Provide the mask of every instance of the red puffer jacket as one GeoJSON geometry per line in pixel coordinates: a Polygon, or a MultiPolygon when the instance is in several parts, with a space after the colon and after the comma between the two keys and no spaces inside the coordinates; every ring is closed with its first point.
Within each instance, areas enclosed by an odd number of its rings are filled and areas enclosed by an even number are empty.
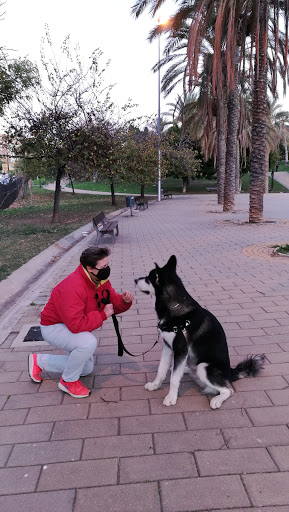
{"type": "Polygon", "coordinates": [[[114,313],[118,314],[126,311],[130,308],[132,303],[125,303],[121,295],[115,292],[111,285],[109,280],[104,281],[97,287],[89,278],[81,264],[80,264],[75,271],[56,286],[52,291],[50,298],[41,313],[41,325],[52,325],[63,322],[72,333],[77,333],[86,331],[90,332],[95,329],[99,328],[107,318],[103,310],[106,305],[101,302],[101,298],[107,296],[106,290],[108,290],[110,295],[110,301],[114,307],[114,313]],[[99,299],[95,298],[97,292],[99,299]]]}

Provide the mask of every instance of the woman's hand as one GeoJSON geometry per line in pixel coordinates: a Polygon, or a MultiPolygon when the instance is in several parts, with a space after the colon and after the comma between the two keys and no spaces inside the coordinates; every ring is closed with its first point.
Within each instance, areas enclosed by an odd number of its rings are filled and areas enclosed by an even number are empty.
{"type": "Polygon", "coordinates": [[[114,312],[114,309],[112,304],[107,304],[104,308],[103,310],[105,313],[107,317],[107,318],[111,317],[114,312]]]}
{"type": "Polygon", "coordinates": [[[129,303],[132,302],[133,298],[133,296],[129,291],[125,291],[124,293],[123,291],[122,298],[125,303],[129,303]]]}

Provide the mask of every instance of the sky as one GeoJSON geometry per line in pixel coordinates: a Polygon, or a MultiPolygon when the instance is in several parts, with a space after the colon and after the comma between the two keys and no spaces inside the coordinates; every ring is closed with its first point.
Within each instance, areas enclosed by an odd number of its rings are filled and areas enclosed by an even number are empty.
{"type": "MultiPolygon", "coordinates": [[[[1,9],[5,12],[0,23],[0,46],[13,50],[8,53],[15,58],[27,56],[30,60],[39,62],[41,38],[45,36],[45,24],[48,25],[55,53],[67,35],[70,35],[73,46],[79,44],[81,54],[84,58],[91,54],[94,49],[99,48],[103,51],[103,62],[111,61],[105,76],[105,84],[116,84],[113,90],[113,99],[120,107],[126,103],[129,97],[135,103],[139,105],[134,111],[136,115],[145,116],[151,116],[157,114],[158,108],[158,77],[150,70],[158,59],[158,42],[149,43],[147,39],[149,31],[157,24],[157,18],[152,19],[148,11],[143,14],[136,20],[130,14],[134,0],[51,0],[47,1],[37,0],[7,0],[1,9]]],[[[167,0],[164,7],[160,10],[158,16],[167,17],[175,11],[175,2],[167,0]]],[[[161,109],[167,112],[166,103],[174,100],[177,93],[171,96],[169,100],[161,101],[161,109]]]]}
{"type": "MultiPolygon", "coordinates": [[[[147,39],[149,32],[156,25],[158,16],[165,19],[175,12],[175,0],[167,0],[153,20],[147,9],[136,21],[130,13],[135,0],[51,0],[47,1],[39,0],[6,0],[5,5],[1,8],[4,13],[0,26],[0,45],[10,49],[9,55],[15,57],[22,57],[27,56],[30,60],[39,62],[41,38],[45,36],[45,23],[49,26],[55,54],[66,36],[71,35],[72,47],[78,43],[80,47],[80,53],[84,58],[91,54],[94,49],[99,48],[103,51],[103,61],[112,61],[105,75],[105,84],[116,84],[113,91],[113,99],[120,107],[126,103],[129,98],[139,106],[133,111],[136,116],[153,116],[158,114],[158,76],[151,71],[152,66],[158,61],[158,42],[149,43],[147,39]]],[[[168,103],[173,102],[180,90],[176,90],[165,100],[161,98],[161,113],[169,111],[168,103]]],[[[281,94],[279,103],[289,110],[289,97],[288,92],[286,99],[281,94]]],[[[163,39],[161,36],[160,42],[162,50],[163,39]]]]}

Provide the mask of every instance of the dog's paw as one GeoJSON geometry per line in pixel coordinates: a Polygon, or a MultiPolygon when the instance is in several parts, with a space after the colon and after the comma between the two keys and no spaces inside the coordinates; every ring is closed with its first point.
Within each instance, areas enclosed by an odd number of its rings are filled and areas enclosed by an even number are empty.
{"type": "Polygon", "coordinates": [[[213,397],[210,402],[210,405],[211,409],[216,409],[220,408],[224,400],[219,395],[214,397],[213,397]]]}
{"type": "Polygon", "coordinates": [[[153,382],[149,382],[144,386],[146,390],[153,391],[153,390],[157,390],[159,387],[158,382],[157,384],[154,380],[153,382]]]}
{"type": "Polygon", "coordinates": [[[177,396],[174,395],[169,393],[165,398],[163,402],[163,405],[167,406],[171,406],[176,404],[177,400],[177,396]]]}

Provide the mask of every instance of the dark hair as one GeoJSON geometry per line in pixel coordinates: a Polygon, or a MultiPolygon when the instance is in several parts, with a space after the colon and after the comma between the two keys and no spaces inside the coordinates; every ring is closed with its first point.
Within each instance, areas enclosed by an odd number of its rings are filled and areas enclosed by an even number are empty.
{"type": "Polygon", "coordinates": [[[84,268],[87,268],[87,266],[95,267],[97,262],[110,255],[111,252],[109,248],[105,247],[99,247],[91,246],[83,251],[80,258],[80,262],[84,268]]]}

